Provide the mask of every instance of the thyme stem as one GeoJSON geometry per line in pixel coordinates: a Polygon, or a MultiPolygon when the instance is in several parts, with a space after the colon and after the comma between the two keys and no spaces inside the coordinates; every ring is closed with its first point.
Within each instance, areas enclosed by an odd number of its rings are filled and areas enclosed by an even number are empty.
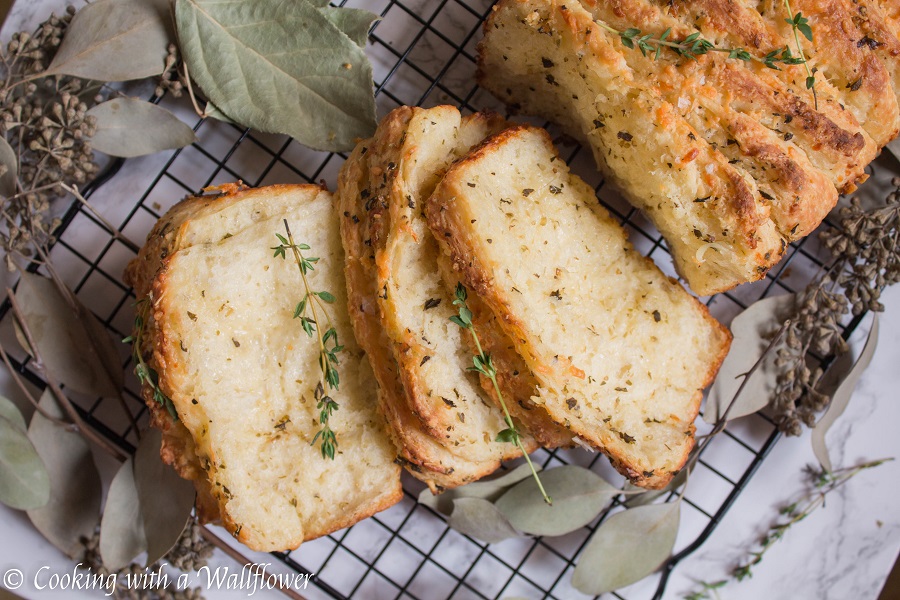
{"type": "Polygon", "coordinates": [[[552,505],[552,499],[547,493],[541,481],[536,469],[527,452],[521,439],[521,435],[516,426],[506,405],[496,377],[496,369],[489,354],[485,353],[472,323],[472,314],[467,305],[467,291],[462,284],[458,283],[455,292],[454,305],[459,306],[459,313],[449,318],[452,322],[469,331],[476,346],[478,354],[473,358],[474,366],[469,369],[474,370],[489,378],[492,383],[504,415],[504,420],[509,428],[498,433],[497,441],[505,441],[514,443],[521,451],[530,469],[544,500],[548,505],[552,505]]]}
{"type": "Polygon", "coordinates": [[[803,17],[801,11],[794,15],[790,4],[790,0],[784,0],[784,6],[791,18],[785,20],[791,25],[798,56],[804,65],[807,74],[806,87],[812,91],[814,102],[814,108],[818,111],[818,106],[817,95],[815,87],[815,76],[810,67],[806,58],[800,39],[801,31],[807,39],[812,43],[812,32],[807,19],[803,17]]]}
{"type": "Polygon", "coordinates": [[[322,457],[334,460],[337,444],[337,438],[329,423],[330,415],[339,408],[338,403],[325,393],[325,386],[335,390],[339,389],[339,374],[336,367],[339,362],[336,354],[344,349],[339,343],[337,332],[333,325],[323,302],[331,303],[335,301],[334,296],[326,291],[313,291],[307,277],[307,272],[314,269],[314,263],[318,262],[319,258],[303,256],[302,251],[310,249],[309,245],[295,242],[287,220],[283,220],[287,237],[275,234],[281,244],[273,248],[275,257],[286,258],[286,249],[290,249],[300,272],[305,291],[303,298],[297,305],[294,311],[294,318],[300,318],[303,330],[311,337],[316,334],[319,350],[320,378],[315,390],[315,395],[321,428],[312,439],[311,445],[321,438],[321,446],[322,457]],[[321,311],[325,320],[324,334],[319,315],[321,311]],[[305,316],[308,308],[312,317],[305,316]],[[333,345],[328,347],[329,340],[333,345]]]}

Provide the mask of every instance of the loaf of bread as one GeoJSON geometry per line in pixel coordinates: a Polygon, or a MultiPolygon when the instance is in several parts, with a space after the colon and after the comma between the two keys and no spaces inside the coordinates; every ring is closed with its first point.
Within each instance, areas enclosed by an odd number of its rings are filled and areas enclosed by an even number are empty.
{"type": "MultiPolygon", "coordinates": [[[[149,286],[153,312],[145,336],[153,346],[151,365],[158,371],[160,389],[171,398],[178,414],[177,430],[189,433],[192,453],[215,501],[222,523],[238,539],[254,550],[283,550],[297,547],[302,542],[348,526],[397,502],[402,496],[394,446],[376,406],[371,367],[351,332],[343,274],[343,252],[331,195],[318,186],[276,186],[250,191],[227,185],[219,197],[189,199],[173,208],[157,225],[137,259],[128,268],[128,279],[139,294],[149,286]],[[305,292],[296,262],[272,256],[287,219],[297,242],[308,244],[319,261],[307,276],[312,290],[330,292],[335,298],[328,315],[344,348],[340,353],[340,389],[328,391],[340,406],[328,422],[338,439],[334,460],[324,458],[314,437],[321,428],[314,392],[320,378],[317,341],[305,334],[293,312],[305,292]]],[[[179,452],[173,440],[169,454],[179,452]]]]}
{"type": "Polygon", "coordinates": [[[892,86],[898,59],[896,26],[873,2],[802,1],[793,6],[810,19],[815,42],[800,37],[816,73],[815,98],[807,87],[805,66],[779,64],[780,70],[768,68],[759,61],[731,59],[727,52],[712,52],[689,59],[665,47],[657,54],[628,48],[607,27],[622,31],[634,28],[657,38],[668,30],[668,40],[682,40],[696,33],[720,47],[743,48],[757,57],[796,44],[782,3],[725,2],[720,0],[658,3],[642,0],[500,0],[484,26],[485,36],[479,47],[479,83],[515,110],[552,119],[590,146],[601,171],[648,217],[664,236],[677,269],[696,293],[707,296],[762,277],[783,255],[787,244],[813,231],[837,201],[838,191],[849,191],[865,177],[864,168],[900,128],[896,95],[892,86]]]}
{"type": "Polygon", "coordinates": [[[593,189],[569,171],[544,130],[519,125],[491,137],[449,170],[425,206],[429,225],[457,275],[492,312],[539,383],[533,401],[544,407],[551,417],[587,443],[607,454],[615,466],[635,484],[651,488],[663,487],[681,469],[694,442],[694,420],[698,412],[702,391],[713,379],[730,345],[730,333],[710,316],[706,308],[631,246],[621,226],[598,204],[593,189]]]}

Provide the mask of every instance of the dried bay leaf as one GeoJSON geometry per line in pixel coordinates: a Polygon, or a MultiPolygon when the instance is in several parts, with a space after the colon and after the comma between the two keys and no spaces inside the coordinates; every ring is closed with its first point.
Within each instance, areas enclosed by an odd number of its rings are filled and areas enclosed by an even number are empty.
{"type": "MultiPolygon", "coordinates": [[[[50,498],[48,503],[40,508],[28,511],[29,518],[41,534],[54,545],[70,557],[74,557],[81,549],[80,538],[92,536],[100,518],[102,491],[101,479],[88,444],[80,434],[55,423],[37,412],[33,415],[28,431],[28,435],[46,467],[50,477],[50,498]]],[[[48,388],[41,397],[39,404],[48,414],[57,418],[63,418],[63,412],[48,388]]]]}
{"type": "Polygon", "coordinates": [[[146,78],[161,74],[164,69],[168,46],[174,39],[169,25],[170,21],[169,11],[165,0],[96,0],[78,10],[68,27],[65,36],[48,69],[46,74],[65,74],[100,81],[123,81],[146,78]]]}
{"type": "Polygon", "coordinates": [[[366,42],[368,38],[368,33],[371,28],[373,23],[381,17],[366,10],[353,8],[335,7],[326,5],[320,8],[320,12],[342,32],[346,35],[356,44],[361,47],[365,47],[366,42]]]}
{"type": "Polygon", "coordinates": [[[823,468],[828,472],[832,472],[832,465],[825,441],[826,434],[835,421],[842,415],[848,404],[860,377],[871,362],[878,342],[879,330],[878,314],[874,312],[874,318],[866,342],[860,355],[832,395],[831,401],[828,407],[813,429],[811,441],[814,453],[823,468]]]}
{"type": "Polygon", "coordinates": [[[553,502],[551,506],[545,502],[535,480],[530,478],[520,482],[503,495],[495,504],[513,527],[523,532],[535,535],[562,535],[578,529],[591,522],[614,496],[618,495],[621,491],[590,470],[574,465],[567,465],[542,471],[541,480],[553,502]]]}
{"type": "Polygon", "coordinates": [[[12,508],[21,510],[36,509],[46,504],[50,498],[50,481],[48,472],[34,446],[27,436],[23,420],[17,408],[10,403],[18,417],[6,418],[6,407],[0,412],[0,502],[12,508]]]}
{"type": "Polygon", "coordinates": [[[597,595],[612,591],[639,581],[659,568],[670,555],[676,539],[680,517],[680,500],[670,503],[641,506],[625,510],[612,515],[598,528],[580,556],[572,577],[572,585],[584,594],[597,595]]]}
{"type": "Polygon", "coordinates": [[[101,522],[99,549],[105,566],[111,571],[115,571],[131,563],[133,559],[148,548],[133,470],[133,461],[130,456],[120,467],[112,481],[108,492],[101,522]]]}
{"type": "Polygon", "coordinates": [[[162,434],[158,429],[152,428],[144,434],[134,456],[134,467],[133,471],[147,545],[147,565],[152,564],[169,552],[178,540],[190,517],[195,497],[195,491],[191,482],[181,478],[172,467],[163,463],[160,457],[162,434]]]}
{"type": "Polygon", "coordinates": [[[510,524],[493,503],[482,498],[470,497],[462,497],[453,500],[453,510],[448,520],[448,525],[455,530],[487,543],[496,543],[514,537],[519,537],[519,533],[510,524]]]}
{"type": "Polygon", "coordinates": [[[177,30],[183,56],[191,74],[209,100],[225,114],[244,126],[266,132],[289,134],[301,143],[318,150],[340,151],[352,148],[356,139],[371,136],[376,124],[371,67],[362,49],[309,2],[282,2],[278,0],[240,0],[224,3],[213,0],[176,0],[175,11],[177,30]]]}
{"type": "Polygon", "coordinates": [[[16,154],[4,137],[0,134],[0,166],[6,167],[6,171],[0,177],[0,195],[9,198],[17,193],[17,184],[18,160],[16,154]]]}
{"type": "Polygon", "coordinates": [[[211,102],[207,102],[206,106],[203,112],[203,116],[207,118],[213,118],[222,122],[231,124],[234,121],[229,117],[211,102]]]}
{"type": "MultiPolygon", "coordinates": [[[[768,345],[772,336],[780,327],[794,306],[795,294],[788,294],[759,300],[735,317],[731,325],[733,340],[729,351],[709,392],[703,416],[706,423],[715,424],[727,409],[744,379],[743,375],[750,371],[768,345]]],[[[766,407],[771,400],[776,386],[778,371],[774,364],[778,353],[773,349],[750,379],[728,414],[729,420],[752,414],[766,407]]]]}
{"type": "Polygon", "coordinates": [[[4,418],[17,427],[20,431],[25,432],[27,431],[27,426],[24,417],[19,409],[12,401],[5,397],[0,396],[0,418],[4,418]]]}
{"type": "MultiPolygon", "coordinates": [[[[15,294],[21,307],[23,316],[34,339],[47,370],[73,390],[85,394],[113,398],[119,394],[125,380],[117,345],[94,315],[79,303],[78,310],[74,310],[52,280],[23,271],[15,294]]],[[[77,297],[70,292],[71,298],[78,304],[77,297]]],[[[28,344],[23,343],[23,348],[29,352],[28,344]]]]}
{"type": "MultiPolygon", "coordinates": [[[[445,491],[437,495],[432,494],[428,489],[422,490],[417,501],[445,515],[450,515],[453,510],[453,503],[455,499],[464,497],[479,498],[494,502],[511,487],[517,483],[531,476],[531,471],[527,464],[522,464],[516,468],[498,475],[487,477],[472,483],[445,491]]],[[[540,472],[540,466],[536,464],[536,469],[540,472]]]]}
{"type": "Polygon", "coordinates": [[[92,148],[112,156],[132,157],[145,155],[186,146],[194,142],[196,138],[193,130],[169,111],[149,102],[132,98],[118,98],[96,105],[87,111],[87,115],[95,117],[97,121],[96,131],[91,140],[92,148]]]}

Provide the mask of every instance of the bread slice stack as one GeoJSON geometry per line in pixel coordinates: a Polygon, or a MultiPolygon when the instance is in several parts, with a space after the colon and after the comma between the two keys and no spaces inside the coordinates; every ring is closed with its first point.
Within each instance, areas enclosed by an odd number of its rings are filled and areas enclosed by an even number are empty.
{"type": "Polygon", "coordinates": [[[479,83],[515,110],[553,120],[590,146],[600,170],[646,215],[664,236],[677,269],[696,293],[707,296],[762,277],[783,255],[787,244],[813,231],[837,201],[838,192],[848,192],[866,178],[864,168],[900,129],[900,114],[894,89],[900,45],[893,20],[878,2],[793,3],[809,19],[813,40],[798,35],[815,76],[815,86],[808,88],[806,66],[777,63],[768,69],[763,60],[740,60],[725,52],[713,51],[690,58],[667,47],[646,52],[626,46],[618,32],[640,30],[631,45],[647,36],[675,43],[697,35],[723,49],[743,49],[758,58],[790,48],[797,56],[796,40],[783,3],[719,2],[708,0],[662,3],[645,0],[500,0],[485,23],[479,51],[479,83]]]}
{"type": "MultiPolygon", "coordinates": [[[[494,471],[502,461],[521,455],[512,443],[496,441],[499,433],[507,427],[500,408],[492,400],[475,373],[471,372],[473,349],[470,335],[449,320],[457,312],[451,301],[454,282],[447,283],[439,272],[438,247],[423,216],[424,205],[445,170],[482,140],[508,126],[501,118],[480,114],[464,117],[453,107],[443,106],[430,109],[400,107],[383,120],[373,138],[360,143],[341,169],[337,193],[346,258],[346,269],[351,313],[359,341],[371,358],[379,385],[380,399],[404,463],[413,475],[437,491],[469,482],[494,471]]],[[[567,432],[544,418],[544,427],[534,427],[544,445],[552,447],[572,441],[567,432]]],[[[492,348],[499,360],[518,361],[511,343],[497,330],[492,348]]],[[[514,417],[527,425],[533,422],[526,410],[530,397],[509,398],[514,417]]],[[[531,435],[524,436],[526,449],[538,447],[531,435]]]]}
{"type": "Polygon", "coordinates": [[[577,435],[580,441],[606,453],[614,465],[635,484],[651,488],[663,487],[681,469],[694,442],[694,425],[704,388],[712,381],[730,345],[730,333],[710,316],[706,308],[631,246],[621,226],[598,203],[592,188],[570,173],[545,131],[521,124],[491,137],[449,169],[425,205],[427,220],[454,273],[491,312],[536,381],[531,400],[556,422],[577,435]]]}
{"type": "Polygon", "coordinates": [[[152,389],[144,389],[156,425],[168,430],[162,456],[184,475],[196,479],[207,493],[207,518],[213,510],[235,537],[254,550],[284,550],[349,525],[397,502],[402,496],[395,449],[376,404],[369,361],[355,341],[349,319],[342,265],[344,258],[332,196],[319,186],[274,186],[251,191],[232,184],[218,189],[218,194],[190,198],[175,206],[154,228],[138,257],[129,266],[126,276],[140,299],[149,295],[152,308],[142,336],[153,353],[148,364],[158,372],[158,386],[173,402],[179,419],[176,423],[152,399],[152,389]],[[305,292],[298,267],[291,257],[272,257],[287,219],[296,242],[310,245],[309,252],[320,259],[307,275],[312,290],[329,292],[335,297],[329,316],[344,349],[339,355],[340,387],[328,392],[340,406],[328,420],[338,439],[335,459],[324,459],[314,435],[321,429],[314,391],[319,381],[318,343],[304,332],[293,311],[305,292]]]}

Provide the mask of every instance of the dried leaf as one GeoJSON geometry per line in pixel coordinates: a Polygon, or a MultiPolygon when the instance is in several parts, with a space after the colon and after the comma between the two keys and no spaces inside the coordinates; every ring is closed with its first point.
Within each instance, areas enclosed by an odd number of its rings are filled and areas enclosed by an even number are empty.
{"type": "Polygon", "coordinates": [[[356,44],[362,48],[366,45],[369,31],[375,21],[381,19],[378,15],[362,9],[326,6],[319,8],[320,12],[342,32],[346,35],[356,44]]]}
{"type": "MultiPolygon", "coordinates": [[[[46,369],[73,390],[85,394],[106,397],[116,397],[122,389],[124,378],[117,346],[103,326],[89,310],[79,304],[81,311],[73,310],[53,281],[35,274],[23,272],[15,295],[19,302],[27,325],[33,336],[46,369]]],[[[20,342],[26,351],[30,350],[20,337],[20,342]]],[[[78,298],[71,294],[76,304],[78,298]]]]}
{"type": "Polygon", "coordinates": [[[132,98],[117,98],[97,105],[88,110],[87,114],[97,118],[97,129],[91,140],[92,148],[112,156],[135,157],[187,146],[196,140],[193,130],[169,111],[149,102],[132,98]]]}
{"type": "Polygon", "coordinates": [[[204,110],[203,116],[207,118],[212,118],[229,124],[233,123],[233,120],[222,112],[222,111],[211,102],[207,102],[206,106],[204,110]]]}
{"type": "MultiPolygon", "coordinates": [[[[713,425],[725,411],[742,383],[744,374],[750,371],[768,345],[772,336],[779,328],[794,306],[795,294],[788,294],[759,300],[735,317],[731,325],[733,340],[730,350],[721,367],[707,398],[703,419],[713,425]]],[[[766,407],[773,396],[777,381],[778,372],[774,364],[778,353],[771,351],[749,381],[728,414],[729,420],[754,413],[766,407]]]]}
{"type": "Polygon", "coordinates": [[[96,0],[78,10],[68,27],[64,38],[46,74],[63,74],[101,81],[123,81],[146,78],[161,74],[164,69],[168,45],[173,42],[168,8],[164,0],[96,0]]]}
{"type": "Polygon", "coordinates": [[[134,479],[139,500],[147,546],[147,565],[150,565],[168,553],[178,540],[188,521],[194,504],[195,492],[193,485],[188,481],[179,477],[172,467],[163,463],[160,457],[161,432],[154,428],[147,431],[143,436],[134,457],[134,479]]]}
{"type": "Polygon", "coordinates": [[[23,510],[39,508],[47,503],[50,497],[50,482],[48,473],[41,459],[26,434],[23,419],[20,424],[21,414],[10,402],[18,415],[18,419],[7,419],[4,414],[0,414],[0,502],[15,509],[23,510]]]}
{"type": "MultiPolygon", "coordinates": [[[[74,557],[80,550],[80,538],[92,536],[100,519],[102,492],[101,479],[88,444],[80,434],[57,424],[37,412],[33,415],[28,431],[28,435],[46,467],[50,478],[50,501],[42,507],[27,512],[32,522],[45,538],[70,557],[74,557]]],[[[41,397],[39,404],[49,415],[62,419],[63,413],[48,388],[41,397]]]]}
{"type": "Polygon", "coordinates": [[[0,134],[0,166],[6,166],[6,172],[0,178],[0,195],[9,198],[17,193],[17,182],[18,160],[16,154],[4,137],[0,134]]]}
{"type": "MultiPolygon", "coordinates": [[[[449,516],[453,510],[453,501],[458,498],[468,497],[479,498],[494,502],[515,484],[531,476],[531,471],[527,464],[523,464],[502,474],[497,474],[463,486],[445,491],[437,495],[432,494],[428,489],[423,490],[419,496],[418,501],[436,511],[449,516]]],[[[536,465],[536,469],[540,470],[540,466],[536,465]]]]}
{"type": "Polygon", "coordinates": [[[878,341],[879,329],[878,314],[874,313],[872,324],[864,347],[859,357],[833,394],[830,405],[817,423],[812,433],[812,444],[815,456],[826,471],[832,471],[832,465],[825,441],[826,434],[835,421],[842,415],[848,404],[859,379],[872,360],[878,341]]]}
{"type": "Polygon", "coordinates": [[[175,9],[177,29],[183,55],[190,72],[208,99],[224,113],[242,125],[266,132],[289,134],[301,143],[319,150],[339,151],[352,149],[356,139],[371,136],[376,124],[371,67],[362,49],[309,2],[283,2],[279,0],[237,0],[225,3],[212,0],[176,0],[175,9]]]}
{"type": "Polygon", "coordinates": [[[25,432],[27,431],[27,426],[24,417],[18,407],[10,400],[0,395],[0,418],[4,418],[17,427],[20,431],[25,432]]]}
{"type": "Polygon", "coordinates": [[[572,585],[584,594],[597,595],[612,591],[638,581],[656,570],[670,556],[678,532],[680,516],[680,500],[670,503],[641,506],[625,510],[611,516],[598,528],[580,556],[572,577],[572,585]]]}
{"type": "MultiPolygon", "coordinates": [[[[686,483],[689,475],[689,468],[684,468],[675,475],[668,485],[659,490],[647,490],[642,493],[631,495],[623,504],[629,508],[648,504],[661,497],[669,494],[679,489],[682,485],[686,483]]],[[[635,486],[629,485],[625,489],[635,490],[642,489],[635,486]]],[[[687,464],[691,464],[691,458],[689,458],[687,464]]],[[[697,450],[696,446],[692,451],[692,453],[697,450]]]]}
{"type": "Polygon", "coordinates": [[[618,495],[621,491],[590,470],[574,465],[567,465],[542,471],[541,480],[553,502],[551,506],[545,502],[534,478],[529,478],[519,483],[507,492],[496,502],[496,506],[514,528],[527,533],[537,535],[562,535],[578,529],[591,522],[614,496],[618,495]]]}
{"type": "Polygon", "coordinates": [[[453,510],[448,520],[448,524],[451,528],[487,543],[496,543],[519,535],[493,503],[485,499],[473,497],[454,498],[453,505],[453,510]]]}
{"type": "Polygon", "coordinates": [[[147,543],[138,495],[133,472],[133,461],[130,456],[121,466],[112,481],[108,492],[101,523],[99,549],[105,566],[111,571],[115,571],[131,563],[134,558],[147,549],[147,543]]]}

